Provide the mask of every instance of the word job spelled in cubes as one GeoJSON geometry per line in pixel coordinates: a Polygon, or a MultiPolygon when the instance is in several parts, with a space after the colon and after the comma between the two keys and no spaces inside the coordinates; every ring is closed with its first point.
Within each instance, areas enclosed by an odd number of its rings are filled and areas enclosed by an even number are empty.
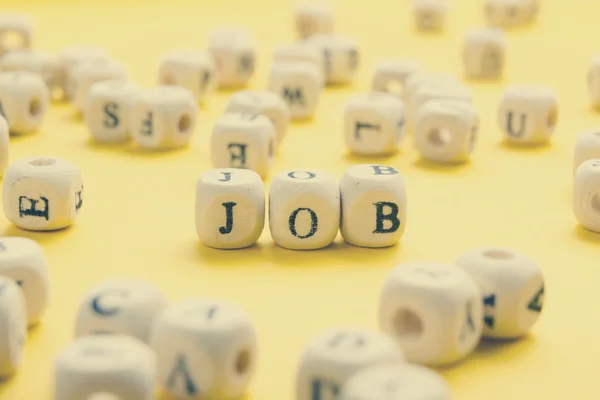
{"type": "MultiPolygon", "coordinates": [[[[323,248],[332,243],[339,229],[346,242],[360,247],[385,247],[395,245],[400,239],[406,227],[406,190],[404,181],[398,171],[392,167],[379,165],[357,165],[347,170],[338,184],[330,174],[320,171],[298,170],[286,171],[275,177],[270,188],[269,199],[270,232],[275,243],[285,248],[303,250],[323,248]]],[[[210,247],[226,249],[244,248],[253,245],[258,239],[263,229],[265,220],[265,198],[264,185],[258,174],[252,171],[237,169],[216,169],[204,173],[198,180],[196,188],[196,228],[198,236],[203,243],[210,247]]]]}

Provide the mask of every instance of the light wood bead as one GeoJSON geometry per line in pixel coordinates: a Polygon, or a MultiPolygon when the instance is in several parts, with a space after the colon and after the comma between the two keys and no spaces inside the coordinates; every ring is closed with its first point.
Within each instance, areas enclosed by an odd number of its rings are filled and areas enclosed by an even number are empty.
{"type": "Polygon", "coordinates": [[[318,34],[329,34],[333,33],[334,21],[334,13],[333,9],[329,4],[313,2],[297,5],[295,12],[295,23],[297,35],[300,39],[307,39],[318,34]]]}
{"type": "Polygon", "coordinates": [[[110,395],[117,399],[128,400],[155,400],[156,358],[151,349],[142,342],[134,338],[122,335],[91,335],[76,339],[64,348],[59,354],[55,362],[54,383],[54,400],[63,400],[94,399],[102,394],[105,398],[110,395]]]}
{"type": "Polygon", "coordinates": [[[258,359],[257,339],[253,324],[242,308],[219,300],[191,298],[172,305],[163,311],[155,322],[151,340],[152,346],[157,355],[158,363],[158,382],[167,393],[179,399],[199,400],[206,399],[236,399],[244,394],[255,373],[258,359]]]}
{"type": "Polygon", "coordinates": [[[48,265],[43,249],[38,243],[31,239],[18,237],[4,237],[0,239],[0,276],[5,276],[15,281],[21,288],[25,297],[27,321],[28,326],[32,326],[38,323],[41,319],[48,306],[50,295],[50,287],[48,265]]]}
{"type": "Polygon", "coordinates": [[[426,262],[403,264],[393,269],[387,278],[381,293],[379,307],[379,323],[382,330],[392,336],[403,349],[409,362],[432,365],[445,365],[459,361],[472,352],[479,342],[482,333],[483,311],[481,292],[471,277],[460,268],[450,265],[426,262]]]}
{"type": "Polygon", "coordinates": [[[186,146],[189,142],[196,126],[198,115],[198,104],[193,95],[190,91],[181,87],[160,85],[152,88],[142,90],[132,108],[129,115],[130,132],[134,140],[140,147],[150,149],[168,149],[186,146]]]}
{"type": "Polygon", "coordinates": [[[24,71],[9,71],[7,72],[0,72],[0,114],[4,116],[8,124],[11,133],[20,134],[26,134],[31,133],[37,130],[43,121],[47,113],[49,106],[49,91],[43,79],[37,74],[24,71]]]}
{"type": "MultiPolygon", "coordinates": [[[[0,337],[3,339],[0,342],[0,378],[7,378],[14,374],[20,367],[23,361],[27,331],[27,326],[26,322],[27,318],[26,303],[22,292],[17,283],[8,277],[0,276],[0,337]]],[[[0,247],[0,254],[3,252],[0,247]]]]}
{"type": "Polygon", "coordinates": [[[348,327],[329,330],[314,337],[306,347],[301,357],[296,379],[296,400],[323,400],[336,398],[343,386],[354,374],[363,369],[382,364],[400,365],[404,363],[404,353],[388,336],[376,331],[359,328],[348,327]]]}
{"type": "Polygon", "coordinates": [[[107,80],[94,83],[90,87],[87,93],[83,111],[83,117],[86,125],[90,132],[93,139],[99,142],[110,142],[123,141],[130,138],[130,113],[140,94],[140,89],[132,83],[120,80],[107,80]]]}
{"type": "Polygon", "coordinates": [[[105,49],[93,46],[71,46],[63,49],[58,55],[59,69],[59,80],[63,93],[63,98],[66,99],[71,100],[73,94],[69,92],[69,77],[72,69],[78,64],[83,61],[94,61],[98,62],[107,61],[111,59],[105,49]]]}
{"type": "Polygon", "coordinates": [[[13,162],[6,171],[2,185],[2,199],[4,214],[9,221],[23,229],[35,231],[47,231],[60,229],[74,224],[80,213],[83,205],[83,183],[81,173],[75,165],[68,161],[53,157],[30,157],[13,162]]]}
{"type": "Polygon", "coordinates": [[[412,97],[410,102],[408,105],[407,122],[413,125],[418,111],[419,111],[424,104],[432,100],[455,100],[462,101],[473,104],[473,97],[470,91],[462,84],[450,81],[448,82],[437,82],[427,82],[419,86],[412,97]]]}
{"type": "Polygon", "coordinates": [[[363,155],[386,155],[395,153],[404,139],[405,109],[404,102],[392,95],[385,93],[372,92],[365,94],[356,95],[347,102],[344,113],[344,137],[346,146],[351,153],[363,155]]]}
{"type": "Polygon", "coordinates": [[[168,305],[167,300],[157,287],[143,280],[126,278],[120,278],[102,282],[93,286],[86,295],[78,310],[75,325],[75,337],[97,334],[119,334],[133,337],[144,342],[148,342],[154,318],[168,305]]]}
{"type": "Polygon", "coordinates": [[[320,34],[311,37],[308,42],[317,47],[323,55],[324,59],[325,72],[324,75],[326,83],[330,85],[341,85],[351,83],[356,77],[360,61],[360,55],[357,43],[354,39],[347,37],[341,37],[324,34],[320,34]]]}
{"type": "Polygon", "coordinates": [[[558,104],[556,96],[551,88],[537,85],[511,85],[505,91],[500,101],[498,113],[498,123],[506,139],[511,142],[521,143],[536,144],[547,142],[553,134],[558,122],[558,104]]]}
{"type": "Polygon", "coordinates": [[[422,71],[422,67],[421,63],[415,60],[407,59],[392,59],[388,60],[384,60],[377,64],[372,83],[372,90],[376,92],[382,92],[394,94],[400,96],[402,95],[403,88],[407,78],[418,71],[422,71]]]}
{"type": "Polygon", "coordinates": [[[0,178],[3,177],[5,171],[8,165],[9,159],[9,147],[10,149],[9,140],[9,129],[8,124],[5,118],[0,114],[0,178]]]}
{"type": "Polygon", "coordinates": [[[228,113],[223,115],[215,122],[210,143],[212,163],[215,168],[232,168],[249,169],[256,172],[262,177],[266,177],[272,165],[277,145],[277,141],[275,127],[269,118],[263,115],[239,113],[228,113]]]}
{"type": "Polygon", "coordinates": [[[344,385],[339,396],[339,400],[379,400],[383,399],[390,400],[452,400],[452,393],[449,385],[439,373],[422,366],[411,364],[382,364],[365,368],[352,376],[344,385]]]}
{"type": "Polygon", "coordinates": [[[600,232],[600,158],[596,158],[587,160],[580,164],[575,173],[573,195],[573,212],[578,222],[586,229],[595,232],[600,232]]]}
{"type": "Polygon", "coordinates": [[[469,32],[466,38],[463,50],[463,58],[466,77],[477,79],[496,79],[501,78],[505,69],[506,61],[505,36],[503,31],[495,28],[481,28],[469,32]]]}
{"type": "Polygon", "coordinates": [[[537,11],[537,0],[486,0],[484,6],[486,20],[489,25],[494,27],[511,28],[522,26],[530,21],[534,18],[537,11]]]}
{"type": "Polygon", "coordinates": [[[215,90],[216,82],[216,69],[215,62],[212,55],[208,51],[192,50],[176,50],[170,52],[165,55],[159,67],[158,77],[159,84],[164,85],[175,85],[183,87],[193,93],[199,103],[206,101],[207,96],[215,90]]]}
{"type": "Polygon", "coordinates": [[[284,62],[278,61],[273,64],[268,83],[268,90],[277,94],[282,97],[288,106],[290,113],[292,119],[306,119],[312,117],[317,107],[322,89],[324,84],[322,71],[313,63],[307,62],[284,62]]]}
{"type": "Polygon", "coordinates": [[[445,27],[448,10],[447,0],[413,0],[413,10],[416,28],[421,31],[437,31],[441,30],[445,27]]]}
{"type": "Polygon", "coordinates": [[[416,114],[415,127],[415,145],[422,157],[430,161],[446,163],[459,163],[467,161],[476,144],[479,126],[479,119],[478,112],[472,104],[458,100],[431,100],[422,106],[416,114]]]}
{"type": "Polygon", "coordinates": [[[405,183],[399,172],[395,168],[383,165],[364,164],[354,166],[347,169],[340,180],[341,211],[341,234],[346,242],[355,246],[375,248],[392,246],[398,242],[406,229],[406,215],[407,203],[405,183]]]}
{"type": "Polygon", "coordinates": [[[483,296],[484,314],[483,337],[510,339],[523,336],[531,329],[538,319],[542,310],[544,301],[544,279],[542,271],[538,265],[527,256],[518,252],[502,248],[492,247],[472,249],[459,257],[454,264],[466,271],[477,283],[483,296]]]}
{"type": "Polygon", "coordinates": [[[201,175],[196,185],[196,196],[195,223],[197,234],[201,242],[210,247],[222,249],[237,249],[252,246],[259,238],[263,230],[265,222],[265,187],[263,181],[256,172],[248,170],[223,168],[207,171],[201,175]]]}
{"type": "Polygon", "coordinates": [[[69,92],[71,95],[71,99],[77,111],[83,112],[89,89],[95,83],[105,81],[121,81],[125,82],[127,79],[127,74],[126,70],[122,64],[114,61],[100,61],[95,60],[91,61],[82,61],[72,68],[69,75],[69,92]]]}
{"type": "Polygon", "coordinates": [[[457,77],[448,74],[428,71],[417,71],[406,78],[404,85],[402,94],[404,98],[409,104],[421,85],[428,84],[435,84],[442,85],[440,84],[453,85],[460,85],[460,82],[457,77]]]}
{"type": "Polygon", "coordinates": [[[307,62],[315,64],[325,74],[325,58],[319,47],[307,41],[302,42],[278,46],[274,53],[273,62],[307,62]]]}
{"type": "Polygon", "coordinates": [[[4,55],[0,60],[0,71],[25,71],[35,73],[40,75],[46,84],[52,94],[60,88],[60,71],[58,58],[48,53],[39,50],[29,49],[18,51],[12,51],[4,55]]]}
{"type": "Polygon", "coordinates": [[[574,149],[573,164],[573,171],[574,175],[579,166],[585,161],[592,159],[600,159],[600,130],[590,130],[579,135],[574,149]]]}
{"type": "Polygon", "coordinates": [[[0,56],[15,50],[27,49],[32,46],[33,26],[31,19],[26,14],[8,13],[2,13],[0,16],[0,56]],[[7,36],[15,37],[16,41],[11,40],[7,40],[7,36]]]}
{"type": "Polygon", "coordinates": [[[225,111],[227,113],[259,114],[268,117],[275,127],[277,141],[277,145],[281,144],[285,136],[290,123],[291,115],[286,102],[277,94],[268,91],[258,90],[245,90],[234,93],[231,97],[225,111]]]}
{"type": "Polygon", "coordinates": [[[339,229],[340,213],[340,194],[338,184],[333,176],[326,172],[318,171],[289,170],[281,173],[273,178],[270,188],[269,197],[269,223],[271,236],[276,244],[287,249],[298,250],[314,250],[328,246],[333,242],[339,229]]]}
{"type": "Polygon", "coordinates": [[[591,106],[596,109],[600,108],[600,55],[598,55],[593,58],[590,66],[588,72],[587,77],[588,95],[591,106]]]}
{"type": "Polygon", "coordinates": [[[246,30],[235,27],[217,29],[211,33],[209,40],[208,48],[213,57],[216,68],[216,82],[218,88],[229,88],[245,86],[254,74],[256,67],[256,45],[254,40],[246,30]]]}

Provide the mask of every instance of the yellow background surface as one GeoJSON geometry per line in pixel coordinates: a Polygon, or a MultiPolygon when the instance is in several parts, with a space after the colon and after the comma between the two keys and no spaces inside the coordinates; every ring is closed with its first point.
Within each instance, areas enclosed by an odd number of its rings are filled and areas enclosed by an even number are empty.
{"type": "MultiPolygon", "coordinates": [[[[64,157],[82,169],[86,188],[84,210],[76,226],[56,233],[29,233],[16,228],[0,215],[0,235],[32,237],[44,246],[51,267],[52,303],[40,326],[30,331],[24,364],[15,378],[0,386],[0,400],[42,400],[52,398],[53,361],[58,351],[72,339],[76,308],[90,286],[108,278],[127,276],[144,278],[156,284],[174,301],[192,296],[218,297],[243,305],[255,322],[259,337],[260,357],[257,376],[249,390],[248,400],[292,400],[296,367],[301,351],[313,335],[332,326],[353,325],[375,328],[378,293],[388,271],[400,262],[424,260],[451,262],[471,247],[486,245],[506,246],[527,253],[543,267],[547,278],[545,310],[529,338],[506,344],[482,344],[476,353],[459,365],[442,370],[458,400],[545,399],[594,399],[598,397],[600,318],[598,294],[600,279],[600,236],[580,229],[571,213],[571,163],[573,146],[578,133],[600,125],[600,118],[588,108],[584,74],[598,46],[600,3],[592,0],[543,0],[537,24],[508,33],[508,65],[503,82],[469,83],[482,118],[480,138],[470,164],[443,168],[420,161],[409,135],[398,155],[384,159],[346,156],[342,138],[342,109],[351,94],[368,90],[375,63],[385,57],[414,57],[429,69],[461,74],[460,54],[466,30],[483,25],[482,0],[454,0],[444,34],[419,34],[412,29],[409,0],[336,1],[336,32],[356,37],[361,50],[360,76],[351,87],[325,90],[313,121],[292,124],[271,175],[288,168],[322,168],[338,176],[354,162],[388,163],[399,168],[408,185],[408,229],[398,246],[387,249],[363,249],[346,245],[339,239],[327,250],[294,252],[275,247],[266,228],[256,247],[237,251],[216,251],[199,244],[194,229],[194,195],[197,176],[211,167],[208,147],[212,124],[223,111],[230,93],[216,93],[202,111],[192,144],[186,149],[158,154],[137,150],[133,145],[103,146],[92,143],[85,127],[70,105],[54,105],[37,135],[11,139],[11,160],[33,155],[64,157]],[[496,122],[496,109],[504,85],[513,82],[549,84],[557,93],[560,105],[559,125],[552,144],[538,149],[518,149],[503,144],[496,122]]],[[[155,84],[160,57],[171,48],[206,47],[208,32],[217,24],[245,24],[259,41],[258,71],[250,86],[264,89],[274,46],[294,40],[292,2],[277,0],[50,1],[2,0],[0,9],[30,12],[36,22],[35,46],[53,53],[68,45],[91,44],[103,46],[126,65],[133,81],[145,87],[155,84]]]]}

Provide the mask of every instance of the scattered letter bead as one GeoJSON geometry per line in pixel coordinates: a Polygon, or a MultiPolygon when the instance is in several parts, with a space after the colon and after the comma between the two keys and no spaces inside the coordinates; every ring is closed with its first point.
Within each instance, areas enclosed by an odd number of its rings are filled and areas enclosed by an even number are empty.
{"type": "Polygon", "coordinates": [[[259,175],[254,171],[238,169],[216,169],[203,173],[196,184],[196,231],[201,242],[210,247],[224,249],[238,249],[253,245],[259,238],[263,230],[265,221],[265,189],[264,184],[259,175]]]}
{"type": "Polygon", "coordinates": [[[184,87],[193,93],[199,103],[205,101],[207,95],[213,92],[215,86],[216,72],[215,64],[212,55],[205,51],[177,50],[169,53],[164,57],[159,67],[159,84],[164,85],[175,85],[184,87]]]}
{"type": "Polygon", "coordinates": [[[215,168],[236,168],[253,170],[263,177],[267,175],[272,164],[277,143],[275,128],[270,119],[263,115],[240,113],[226,113],[215,122],[211,139],[211,160],[215,168]]]}
{"type": "Polygon", "coordinates": [[[157,355],[158,365],[158,382],[168,393],[180,399],[234,399],[242,396],[255,373],[257,362],[257,338],[251,321],[240,307],[217,300],[189,299],[170,306],[162,312],[155,322],[151,340],[152,346],[157,355]]]}
{"type": "Polygon", "coordinates": [[[17,50],[27,49],[32,46],[32,40],[33,30],[32,23],[28,16],[21,14],[14,14],[4,13],[0,15],[0,57],[7,53],[17,50]],[[13,36],[16,40],[12,40],[13,36]]]}
{"type": "Polygon", "coordinates": [[[155,400],[156,358],[151,349],[142,342],[134,338],[122,335],[92,335],[79,338],[67,346],[58,356],[55,363],[55,385],[54,400],[69,400],[94,399],[101,394],[110,395],[117,399],[138,400],[155,400]]]}
{"type": "Polygon", "coordinates": [[[115,81],[127,81],[127,74],[125,68],[119,63],[112,61],[98,61],[83,61],[77,64],[71,71],[69,77],[69,90],[71,94],[71,98],[75,107],[79,112],[83,111],[88,92],[91,86],[95,83],[108,80],[115,81]]]}
{"type": "Polygon", "coordinates": [[[406,212],[407,204],[405,184],[403,179],[395,168],[382,165],[366,165],[356,165],[346,170],[340,181],[341,207],[341,234],[346,242],[355,246],[377,248],[395,245],[400,239],[406,229],[406,212]]]}
{"type": "Polygon", "coordinates": [[[386,155],[395,153],[404,137],[405,108],[403,102],[396,97],[385,93],[373,93],[358,95],[350,99],[346,105],[344,114],[344,135],[347,148],[353,153],[361,155],[386,155]]]}
{"type": "Polygon", "coordinates": [[[94,334],[120,334],[134,337],[139,340],[146,342],[148,341],[154,317],[167,305],[167,300],[155,286],[143,280],[135,279],[113,279],[96,285],[92,287],[81,304],[76,318],[75,333],[76,337],[94,334]]]}
{"type": "Polygon", "coordinates": [[[411,364],[382,364],[365,368],[352,376],[345,384],[342,389],[339,400],[452,400],[451,390],[444,378],[435,371],[422,366],[411,364]]]}
{"type": "Polygon", "coordinates": [[[587,79],[588,91],[588,96],[591,104],[593,108],[598,109],[600,108],[600,55],[596,55],[593,59],[590,67],[588,71],[587,79]]]}
{"type": "Polygon", "coordinates": [[[444,28],[447,11],[447,0],[413,0],[413,10],[415,18],[415,24],[418,30],[425,31],[436,31],[444,28]]]}
{"type": "Polygon", "coordinates": [[[339,187],[333,176],[325,172],[317,171],[290,170],[282,173],[274,177],[270,187],[269,200],[269,220],[271,236],[276,244],[287,249],[298,250],[311,250],[323,248],[331,244],[335,238],[339,229],[340,213],[340,198],[339,187]]]}
{"type": "Polygon", "coordinates": [[[219,88],[224,88],[237,87],[246,85],[255,72],[256,65],[256,53],[254,39],[244,30],[236,28],[225,28],[213,32],[209,40],[209,51],[213,56],[216,68],[216,81],[219,88]]]}
{"type": "Polygon", "coordinates": [[[498,116],[498,123],[507,140],[511,142],[536,144],[546,142],[554,132],[558,121],[558,106],[557,99],[553,91],[548,87],[532,85],[512,85],[506,89],[500,101],[498,116]]]}
{"type": "Polygon", "coordinates": [[[8,125],[5,118],[0,114],[0,179],[4,175],[4,171],[5,171],[8,165],[9,157],[9,130],[8,125]]]}
{"type": "Polygon", "coordinates": [[[503,31],[493,28],[484,28],[482,29],[474,30],[469,33],[466,39],[463,51],[463,56],[466,76],[470,78],[481,79],[496,79],[501,77],[505,67],[506,52],[505,51],[505,40],[503,31]]]}
{"type": "Polygon", "coordinates": [[[245,90],[234,93],[230,99],[225,112],[230,113],[259,114],[269,118],[275,127],[278,146],[283,141],[289,125],[291,116],[286,102],[278,95],[269,91],[253,90],[245,90]]]}
{"type": "Polygon", "coordinates": [[[471,277],[458,267],[434,263],[408,263],[396,267],[389,275],[382,290],[379,309],[379,320],[381,329],[395,338],[406,353],[408,361],[420,364],[441,365],[453,363],[463,358],[473,351],[481,337],[483,321],[483,312],[481,292],[471,277]]]}
{"type": "Polygon", "coordinates": [[[0,72],[0,114],[4,116],[8,123],[10,131],[17,134],[24,134],[32,132],[38,129],[42,122],[49,108],[49,91],[43,79],[37,74],[24,71],[11,71],[7,72],[0,72]]]}
{"type": "Polygon", "coordinates": [[[52,157],[32,157],[13,162],[6,171],[3,182],[2,193],[3,210],[7,219],[20,228],[35,231],[46,231],[59,229],[72,225],[80,214],[83,203],[83,183],[80,171],[75,165],[68,161],[52,157]]]}
{"type": "Polygon", "coordinates": [[[109,60],[109,55],[104,49],[92,46],[76,46],[63,49],[58,56],[59,66],[59,81],[63,91],[63,97],[66,99],[71,99],[73,94],[69,92],[69,77],[72,70],[78,63],[85,61],[92,61],[101,62],[109,60]]]}
{"type": "Polygon", "coordinates": [[[286,45],[281,45],[276,48],[273,59],[275,63],[279,61],[284,62],[307,62],[315,64],[321,71],[325,72],[325,63],[324,56],[318,47],[307,41],[286,45]]]}
{"type": "Polygon", "coordinates": [[[30,326],[39,322],[48,305],[50,288],[48,266],[42,247],[36,242],[30,239],[18,237],[5,237],[0,239],[0,276],[5,276],[15,281],[22,289],[25,297],[27,309],[27,321],[30,326]]]}
{"type": "MultiPolygon", "coordinates": [[[[0,276],[0,337],[3,339],[0,342],[0,378],[5,378],[11,376],[22,364],[27,332],[26,302],[22,291],[16,282],[9,278],[0,276]]],[[[0,246],[0,254],[3,252],[0,246]]]]}
{"type": "Polygon", "coordinates": [[[384,92],[401,95],[404,84],[407,78],[422,68],[420,62],[413,60],[407,60],[398,59],[394,60],[387,60],[380,62],[377,66],[373,77],[372,86],[372,90],[376,92],[384,92]]]}
{"type": "Polygon", "coordinates": [[[60,81],[59,83],[60,73],[58,59],[54,56],[39,50],[28,49],[19,51],[12,51],[3,56],[0,60],[0,71],[26,71],[40,75],[51,92],[55,91],[56,89],[60,88],[60,81]]]}
{"type": "Polygon", "coordinates": [[[324,68],[325,80],[327,84],[348,84],[354,80],[359,64],[359,51],[356,42],[351,38],[326,35],[316,35],[311,38],[309,42],[321,50],[324,58],[324,68]]]}
{"type": "Polygon", "coordinates": [[[459,257],[455,264],[467,272],[479,286],[483,296],[484,316],[483,336],[497,338],[515,338],[525,335],[536,322],[542,310],[544,299],[544,278],[540,267],[527,256],[514,251],[500,248],[489,247],[475,249],[468,252],[459,257]]]}
{"type": "MultiPolygon", "coordinates": [[[[590,159],[600,159],[600,130],[596,130],[594,131],[588,131],[581,134],[578,138],[574,149],[573,168],[574,173],[583,162],[590,159]]],[[[1,172],[1,165],[0,170],[1,172]]]]}
{"type": "Polygon", "coordinates": [[[190,91],[178,86],[162,86],[143,90],[139,95],[130,113],[129,120],[131,134],[136,143],[141,147],[150,149],[183,147],[188,144],[196,126],[198,111],[198,104],[190,91]]]}
{"type": "Polygon", "coordinates": [[[486,19],[489,25],[496,27],[509,28],[520,26],[530,21],[535,15],[535,0],[486,0],[484,7],[486,19]]]}
{"type": "Polygon", "coordinates": [[[322,72],[315,64],[308,62],[275,62],[272,68],[268,84],[269,90],[281,96],[288,105],[292,119],[303,119],[311,117],[314,113],[318,104],[321,91],[323,87],[323,76],[322,72]]]}
{"type": "Polygon", "coordinates": [[[333,10],[331,6],[321,3],[306,3],[300,5],[296,8],[295,23],[298,36],[301,39],[307,39],[318,34],[329,34],[333,33],[333,27],[334,23],[333,18],[333,10]]]}
{"type": "Polygon", "coordinates": [[[362,369],[380,364],[388,364],[399,365],[404,363],[404,355],[401,349],[386,335],[376,331],[354,328],[337,328],[323,333],[313,338],[304,351],[301,358],[296,380],[296,400],[323,400],[336,398],[346,381],[362,369]]]}
{"type": "Polygon", "coordinates": [[[582,162],[576,171],[574,182],[573,205],[573,211],[576,218],[583,227],[591,231],[600,233],[600,157],[582,162]]]}

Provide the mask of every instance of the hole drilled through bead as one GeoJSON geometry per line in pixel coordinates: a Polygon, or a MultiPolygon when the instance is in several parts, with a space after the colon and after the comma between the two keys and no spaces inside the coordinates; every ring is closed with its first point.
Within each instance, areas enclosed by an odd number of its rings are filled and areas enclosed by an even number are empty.
{"type": "Polygon", "coordinates": [[[449,144],[451,140],[451,135],[449,131],[445,129],[435,128],[429,132],[428,139],[429,143],[435,146],[445,146],[449,144]]]}
{"type": "Polygon", "coordinates": [[[39,158],[37,159],[36,159],[29,161],[29,164],[33,166],[38,166],[38,167],[54,165],[57,162],[53,159],[49,158],[39,158]]]}
{"type": "Polygon", "coordinates": [[[243,375],[247,373],[251,364],[251,356],[249,351],[245,349],[238,353],[235,364],[235,369],[237,374],[239,375],[243,375]]]}
{"type": "Polygon", "coordinates": [[[42,111],[42,104],[40,100],[36,98],[32,99],[29,105],[29,114],[33,117],[38,116],[42,111]]]}
{"type": "Polygon", "coordinates": [[[185,114],[180,117],[179,121],[178,126],[180,132],[185,133],[190,129],[191,125],[191,119],[189,115],[185,114]]]}
{"type": "Polygon", "coordinates": [[[593,210],[598,214],[600,214],[600,192],[597,192],[593,194],[591,198],[591,205],[593,210]]]}
{"type": "Polygon", "coordinates": [[[393,321],[395,334],[403,339],[410,340],[416,340],[420,338],[423,332],[423,323],[420,317],[413,311],[406,309],[401,309],[395,314],[393,321]]]}
{"type": "Polygon", "coordinates": [[[513,255],[509,252],[505,250],[501,249],[491,249],[483,252],[483,256],[494,259],[508,259],[513,258],[513,255]]]}

